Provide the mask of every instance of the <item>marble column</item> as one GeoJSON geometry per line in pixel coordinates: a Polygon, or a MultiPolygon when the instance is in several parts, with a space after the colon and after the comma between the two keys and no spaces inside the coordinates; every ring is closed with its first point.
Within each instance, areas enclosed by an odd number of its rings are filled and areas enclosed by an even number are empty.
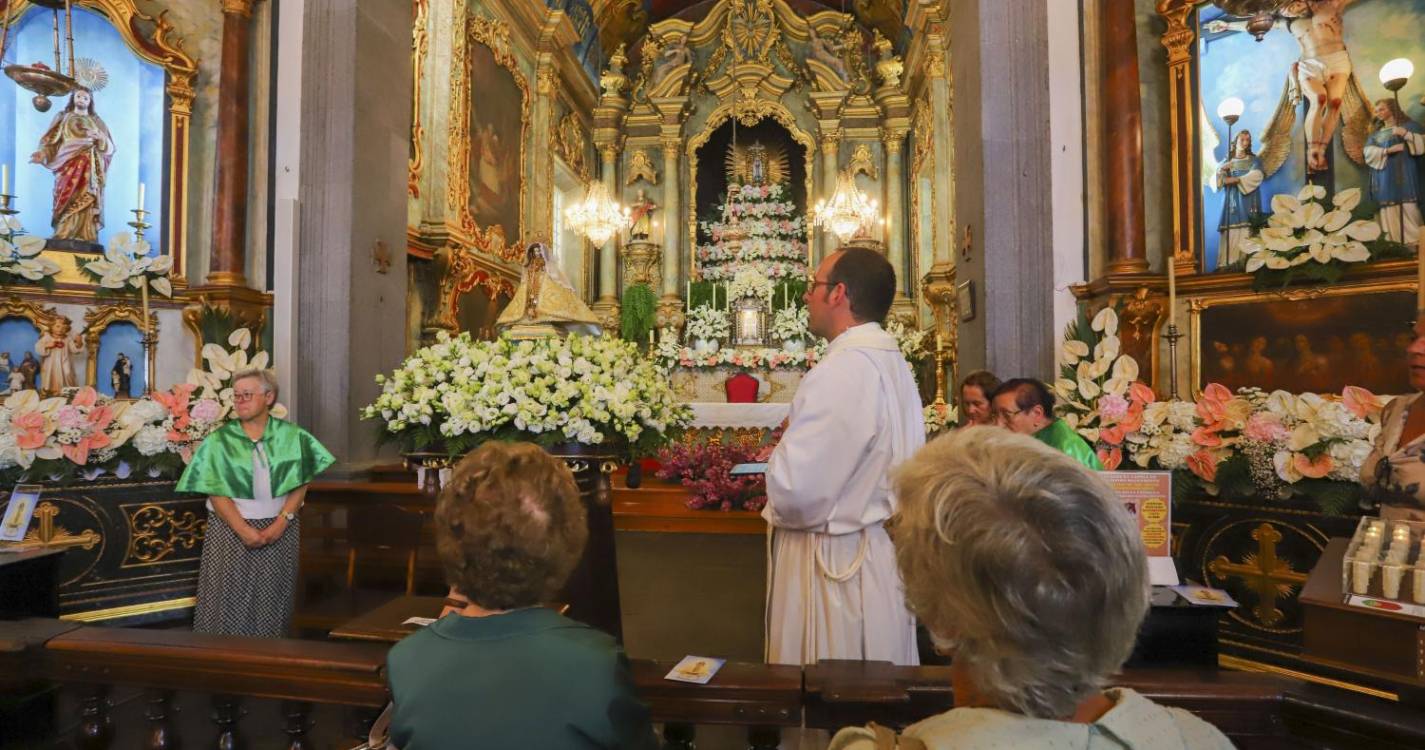
{"type": "MultiPolygon", "coordinates": [[[[822,133],[821,147],[822,155],[822,173],[823,183],[821,200],[829,202],[835,193],[839,171],[839,148],[841,133],[839,129],[829,129],[822,133]]],[[[842,240],[824,226],[817,229],[819,239],[817,244],[818,250],[816,264],[836,250],[842,240]]],[[[815,267],[807,269],[811,272],[815,271],[815,267]]]]}
{"type": "MultiPolygon", "coordinates": [[[[554,190],[552,166],[553,150],[546,148],[535,148],[532,153],[531,208],[532,216],[525,233],[527,237],[541,236],[552,237],[553,229],[553,194],[554,190]]],[[[551,66],[541,65],[536,74],[536,94],[531,111],[531,144],[549,144],[553,143],[554,117],[554,101],[557,85],[557,73],[551,66]]],[[[506,238],[508,242],[515,242],[524,238],[506,238]]]]}
{"type": "Polygon", "coordinates": [[[248,184],[250,57],[251,17],[255,0],[221,0],[223,28],[219,86],[216,145],[215,193],[213,207],[213,225],[207,284],[214,286],[246,286],[245,269],[248,184]]]}
{"type": "MultiPolygon", "coordinates": [[[[617,301],[617,254],[616,250],[617,238],[612,236],[600,249],[599,256],[598,297],[599,301],[617,301]]],[[[602,181],[611,196],[617,196],[616,152],[615,147],[611,144],[600,147],[602,181]]]]}
{"type": "Polygon", "coordinates": [[[889,131],[884,133],[882,140],[886,156],[886,163],[884,171],[885,189],[885,213],[889,218],[886,241],[888,257],[897,274],[897,300],[903,298],[908,287],[905,236],[905,227],[901,225],[906,219],[904,199],[903,152],[904,132],[889,131]]]}
{"type": "Polygon", "coordinates": [[[1113,206],[1106,213],[1106,240],[1110,257],[1108,268],[1110,274],[1139,273],[1147,271],[1143,173],[1142,122],[1135,8],[1132,0],[1110,0],[1100,4],[1100,39],[1103,73],[1102,90],[1103,112],[1101,120],[1102,135],[1104,192],[1113,206]]]}
{"type": "Polygon", "coordinates": [[[684,226],[679,190],[679,162],[681,139],[665,137],[661,142],[664,157],[663,210],[665,219],[663,236],[664,242],[662,265],[662,299],[678,300],[680,264],[684,258],[681,250],[684,226]]]}

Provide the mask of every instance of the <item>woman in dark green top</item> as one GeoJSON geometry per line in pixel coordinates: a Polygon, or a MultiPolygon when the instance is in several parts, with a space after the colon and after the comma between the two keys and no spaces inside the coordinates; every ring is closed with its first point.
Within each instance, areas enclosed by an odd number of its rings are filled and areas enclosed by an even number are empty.
{"type": "Polygon", "coordinates": [[[635,696],[625,655],[610,636],[543,607],[569,576],[581,555],[587,536],[586,517],[572,476],[562,463],[531,444],[488,443],[462,461],[439,499],[435,517],[438,549],[451,587],[467,604],[397,644],[388,655],[388,677],[395,704],[390,739],[403,750],[447,748],[653,748],[657,746],[646,707],[635,696]]]}

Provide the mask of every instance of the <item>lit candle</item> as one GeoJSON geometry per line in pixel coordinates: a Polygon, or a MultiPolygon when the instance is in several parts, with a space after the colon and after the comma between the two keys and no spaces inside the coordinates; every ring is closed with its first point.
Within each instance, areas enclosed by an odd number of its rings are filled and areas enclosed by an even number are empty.
{"type": "Polygon", "coordinates": [[[691,279],[686,284],[685,307],[685,313],[691,313],[691,279]]]}
{"type": "Polygon", "coordinates": [[[138,188],[138,209],[142,210],[145,203],[145,184],[141,181],[138,188]]]}
{"type": "Polygon", "coordinates": [[[649,334],[649,342],[651,348],[656,345],[655,333],[655,329],[650,329],[649,334]]]}

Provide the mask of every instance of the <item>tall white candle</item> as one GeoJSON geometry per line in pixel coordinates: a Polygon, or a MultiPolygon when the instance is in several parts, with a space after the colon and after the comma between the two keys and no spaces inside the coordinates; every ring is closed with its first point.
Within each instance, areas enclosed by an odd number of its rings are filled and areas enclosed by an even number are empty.
{"type": "Polygon", "coordinates": [[[0,164],[0,194],[9,195],[10,193],[10,185],[9,164],[0,164]]]}
{"type": "Polygon", "coordinates": [[[141,210],[144,208],[145,202],[145,184],[141,181],[138,187],[138,191],[137,208],[141,210]]]}
{"type": "Polygon", "coordinates": [[[691,279],[686,284],[685,307],[685,313],[691,312],[691,279]]]}
{"type": "Polygon", "coordinates": [[[1175,258],[1170,254],[1167,260],[1169,298],[1168,303],[1168,320],[1170,326],[1176,326],[1176,267],[1175,258]]]}

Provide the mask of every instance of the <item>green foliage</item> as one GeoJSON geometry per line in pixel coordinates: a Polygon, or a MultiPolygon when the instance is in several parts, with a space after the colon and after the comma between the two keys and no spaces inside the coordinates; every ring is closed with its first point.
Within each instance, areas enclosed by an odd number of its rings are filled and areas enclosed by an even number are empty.
{"type": "Polygon", "coordinates": [[[1222,497],[1232,499],[1245,499],[1252,498],[1258,495],[1259,491],[1253,481],[1249,462],[1246,456],[1239,453],[1235,453],[1220,463],[1217,468],[1216,483],[1222,497]]]}
{"type": "Polygon", "coordinates": [[[48,292],[53,290],[55,286],[55,281],[53,276],[45,276],[37,281],[29,279],[17,274],[0,271],[0,288],[7,288],[17,286],[36,286],[41,288],[48,292]]]}
{"type": "Polygon", "coordinates": [[[651,287],[645,284],[635,284],[626,289],[622,298],[620,315],[621,335],[623,339],[641,344],[648,341],[649,334],[656,322],[657,296],[651,287]]]}

